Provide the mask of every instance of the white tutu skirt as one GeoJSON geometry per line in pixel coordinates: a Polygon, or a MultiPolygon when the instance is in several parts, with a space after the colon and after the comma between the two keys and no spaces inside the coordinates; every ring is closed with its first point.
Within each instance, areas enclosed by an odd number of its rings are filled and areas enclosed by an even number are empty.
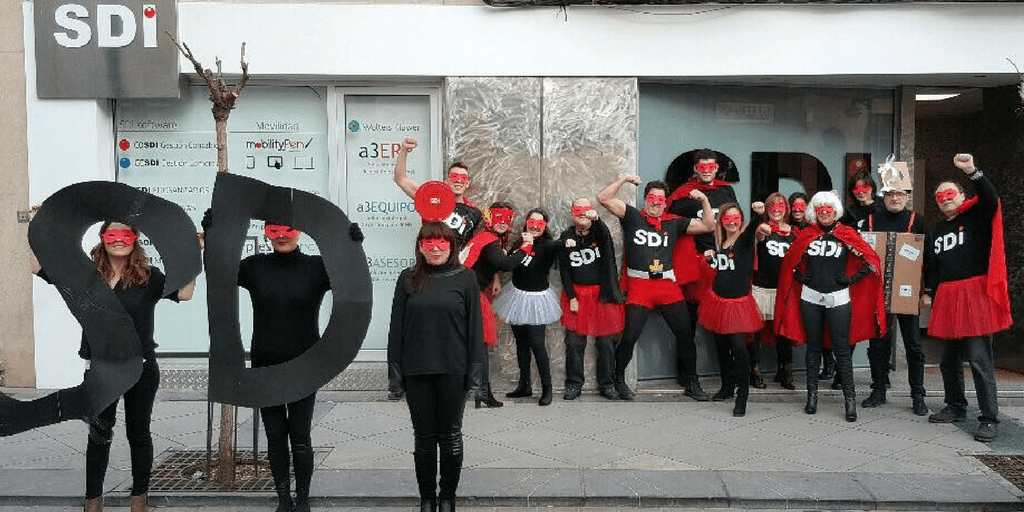
{"type": "Polygon", "coordinates": [[[496,315],[507,323],[513,325],[545,325],[556,322],[561,318],[561,311],[557,294],[549,288],[543,291],[535,292],[523,291],[509,283],[491,305],[496,315]]]}
{"type": "Polygon", "coordinates": [[[774,316],[774,312],[776,299],[776,289],[770,288],[763,288],[756,286],[752,286],[752,295],[762,315],[765,320],[772,320],[774,316]]]}

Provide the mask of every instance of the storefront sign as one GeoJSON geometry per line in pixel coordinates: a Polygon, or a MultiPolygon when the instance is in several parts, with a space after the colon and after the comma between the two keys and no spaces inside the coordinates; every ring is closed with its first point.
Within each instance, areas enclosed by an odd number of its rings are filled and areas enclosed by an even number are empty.
{"type": "Polygon", "coordinates": [[[37,93],[38,98],[136,98],[179,97],[178,51],[167,34],[177,35],[177,16],[175,0],[35,0],[34,11],[37,93]]]}

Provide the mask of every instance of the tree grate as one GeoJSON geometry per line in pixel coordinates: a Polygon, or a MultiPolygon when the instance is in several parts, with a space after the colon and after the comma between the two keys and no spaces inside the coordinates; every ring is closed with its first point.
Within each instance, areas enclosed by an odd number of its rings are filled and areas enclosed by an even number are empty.
{"type": "MultiPolygon", "coordinates": [[[[210,467],[207,467],[207,450],[172,450],[164,451],[152,474],[150,486],[150,492],[179,492],[274,491],[274,486],[266,452],[260,451],[254,465],[253,451],[249,450],[240,450],[236,452],[236,461],[235,482],[231,487],[225,487],[214,481],[210,474],[215,468],[218,460],[216,454],[211,454],[210,467]]],[[[314,459],[322,459],[331,449],[314,449],[314,459]]]]}
{"type": "Polygon", "coordinates": [[[1024,491],[1024,455],[975,455],[975,457],[1019,489],[1024,491]]]}

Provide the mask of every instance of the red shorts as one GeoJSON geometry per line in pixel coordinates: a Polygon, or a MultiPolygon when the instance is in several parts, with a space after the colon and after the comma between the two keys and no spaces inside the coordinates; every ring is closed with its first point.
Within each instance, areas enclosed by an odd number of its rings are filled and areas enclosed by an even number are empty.
{"type": "Polygon", "coordinates": [[[628,287],[627,304],[639,305],[652,310],[657,306],[672,304],[685,300],[679,287],[674,281],[667,279],[647,279],[631,277],[627,277],[628,287]]]}
{"type": "Polygon", "coordinates": [[[489,299],[486,294],[482,292],[480,297],[482,314],[484,342],[488,347],[494,347],[498,346],[497,327],[496,318],[489,299]]]}
{"type": "Polygon", "coordinates": [[[561,297],[561,307],[562,313],[561,322],[568,330],[588,336],[606,336],[621,333],[624,327],[624,305],[599,301],[600,285],[572,285],[579,306],[577,312],[570,311],[569,298],[563,290],[561,297]]]}
{"type": "Polygon", "coordinates": [[[989,335],[1009,328],[1012,324],[1012,318],[1009,311],[1002,311],[987,293],[987,276],[983,275],[963,280],[941,283],[936,291],[929,321],[928,332],[930,336],[942,339],[960,339],[969,337],[989,335]]]}
{"type": "Polygon", "coordinates": [[[764,326],[764,322],[756,303],[752,296],[748,294],[740,298],[728,299],[719,296],[709,289],[698,309],[698,322],[709,331],[720,334],[745,333],[753,333],[758,331],[764,326]]]}

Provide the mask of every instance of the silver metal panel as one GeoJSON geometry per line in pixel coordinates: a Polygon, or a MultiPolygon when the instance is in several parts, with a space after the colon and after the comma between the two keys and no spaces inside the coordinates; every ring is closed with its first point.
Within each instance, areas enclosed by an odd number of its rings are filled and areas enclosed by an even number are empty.
{"type": "Polygon", "coordinates": [[[34,6],[35,48],[37,75],[37,97],[42,98],[130,98],[179,97],[178,51],[166,33],[177,36],[177,10],[175,0],[36,0],[34,6]]]}

